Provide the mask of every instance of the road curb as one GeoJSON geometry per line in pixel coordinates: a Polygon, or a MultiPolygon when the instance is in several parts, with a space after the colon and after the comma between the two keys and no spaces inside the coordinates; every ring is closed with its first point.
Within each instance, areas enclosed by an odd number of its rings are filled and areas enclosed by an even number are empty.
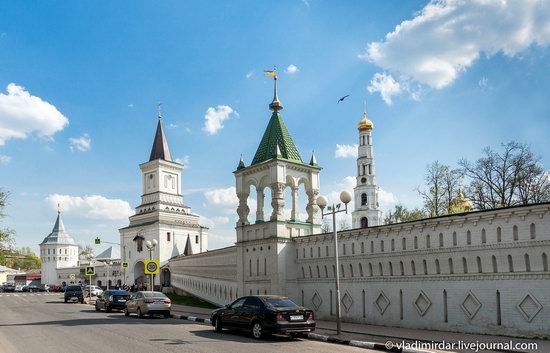
{"type": "Polygon", "coordinates": [[[186,321],[198,322],[208,324],[212,323],[211,322],[211,320],[209,319],[200,318],[192,316],[181,315],[177,315],[171,314],[171,317],[175,319],[188,320],[186,321]]]}
{"type": "Polygon", "coordinates": [[[363,348],[388,352],[407,353],[434,353],[434,352],[425,350],[403,349],[395,346],[387,347],[386,344],[381,343],[364,341],[343,339],[337,337],[324,335],[313,333],[308,333],[303,336],[309,339],[332,343],[344,345],[348,345],[363,348]]]}

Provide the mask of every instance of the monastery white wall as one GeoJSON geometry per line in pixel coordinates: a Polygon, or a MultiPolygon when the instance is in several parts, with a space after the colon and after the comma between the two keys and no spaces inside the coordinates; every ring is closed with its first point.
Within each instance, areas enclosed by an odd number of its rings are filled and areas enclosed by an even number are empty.
{"type": "MultiPolygon", "coordinates": [[[[343,321],[414,328],[522,336],[535,336],[550,337],[550,273],[547,268],[550,248],[550,204],[544,204],[436,218],[406,223],[339,232],[341,310],[343,321]]],[[[298,302],[315,309],[318,319],[335,319],[334,250],[332,234],[294,238],[296,278],[288,278],[288,295],[298,302]]]]}
{"type": "Polygon", "coordinates": [[[217,305],[222,306],[235,300],[243,292],[238,290],[237,277],[237,251],[235,246],[225,248],[188,256],[183,256],[170,260],[168,269],[169,268],[171,275],[171,283],[172,287],[179,289],[217,305]]]}

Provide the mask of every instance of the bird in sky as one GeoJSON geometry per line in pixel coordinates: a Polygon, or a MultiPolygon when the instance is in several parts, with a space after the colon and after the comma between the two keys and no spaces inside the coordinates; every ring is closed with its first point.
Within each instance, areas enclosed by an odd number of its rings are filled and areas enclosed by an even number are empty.
{"type": "Polygon", "coordinates": [[[338,100],[337,104],[338,104],[343,101],[348,97],[350,96],[348,95],[346,95],[342,97],[338,100]]]}

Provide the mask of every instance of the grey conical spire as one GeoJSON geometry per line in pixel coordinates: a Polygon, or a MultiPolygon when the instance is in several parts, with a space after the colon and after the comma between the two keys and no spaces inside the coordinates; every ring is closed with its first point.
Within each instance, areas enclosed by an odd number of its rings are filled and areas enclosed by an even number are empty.
{"type": "Polygon", "coordinates": [[[283,106],[278,97],[278,87],[277,82],[278,78],[276,74],[276,66],[274,66],[274,70],[272,71],[274,74],[273,79],[274,77],[274,96],[273,100],[269,105],[269,109],[275,111],[282,110],[283,106]]]}
{"type": "Polygon", "coordinates": [[[312,155],[310,161],[310,163],[309,164],[313,166],[317,166],[317,162],[316,157],[314,151],[312,151],[312,155]]]}
{"type": "Polygon", "coordinates": [[[242,154],[241,155],[240,159],[237,169],[238,170],[245,168],[245,166],[242,154]]]}
{"type": "Polygon", "coordinates": [[[61,216],[61,212],[58,204],[57,218],[54,226],[51,233],[45,238],[41,244],[62,244],[75,245],[74,241],[66,231],[61,216]]]}
{"type": "Polygon", "coordinates": [[[163,129],[161,120],[160,103],[158,103],[158,122],[154,140],[151,152],[149,162],[158,159],[162,159],[168,161],[172,161],[172,160],[168,145],[163,129]]]}

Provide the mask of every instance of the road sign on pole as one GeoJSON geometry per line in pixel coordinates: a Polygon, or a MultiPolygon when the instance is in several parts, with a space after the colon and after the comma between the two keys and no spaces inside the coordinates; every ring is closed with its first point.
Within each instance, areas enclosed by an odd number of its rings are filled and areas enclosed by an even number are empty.
{"type": "Polygon", "coordinates": [[[95,266],[86,266],[85,269],[85,275],[89,276],[93,276],[96,275],[95,268],[95,266]]]}
{"type": "Polygon", "coordinates": [[[128,262],[122,262],[122,267],[124,268],[128,268],[128,262]]]}
{"type": "Polygon", "coordinates": [[[148,275],[159,274],[160,265],[158,260],[146,260],[145,263],[144,274],[148,275]]]}
{"type": "Polygon", "coordinates": [[[70,280],[74,281],[76,279],[76,275],[73,273],[72,272],[69,276],[70,280]]]}
{"type": "Polygon", "coordinates": [[[95,245],[99,245],[101,244],[101,240],[100,237],[96,237],[94,240],[95,245]]]}

